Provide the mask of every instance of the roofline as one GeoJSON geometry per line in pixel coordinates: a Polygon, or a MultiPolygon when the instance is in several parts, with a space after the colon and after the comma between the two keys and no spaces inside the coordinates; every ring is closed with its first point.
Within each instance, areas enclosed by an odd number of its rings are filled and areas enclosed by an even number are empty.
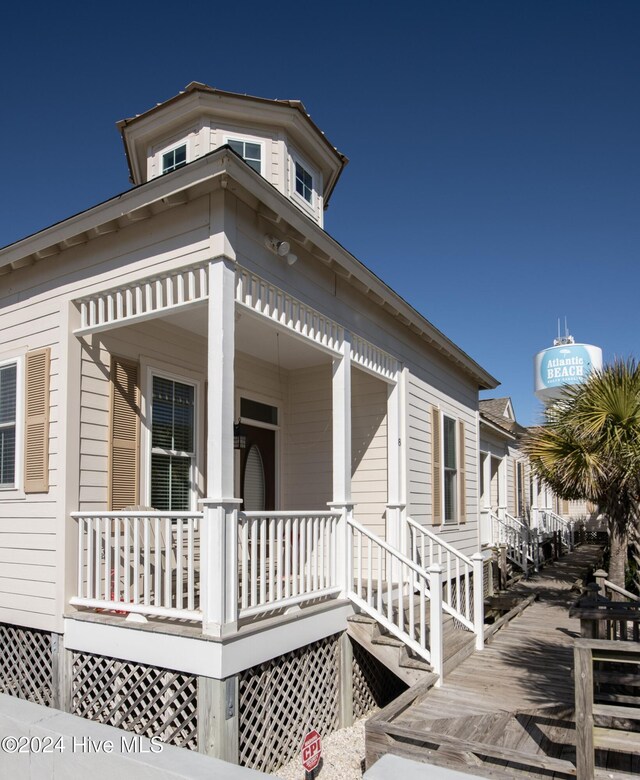
{"type": "Polygon", "coordinates": [[[321,252],[325,252],[352,277],[358,281],[376,298],[378,305],[383,306],[385,302],[400,319],[401,324],[412,329],[460,366],[477,381],[479,389],[494,389],[499,382],[352,254],[252,168],[227,146],[223,146],[170,173],[133,187],[115,196],[0,249],[0,268],[16,263],[15,270],[21,267],[23,259],[40,252],[44,253],[40,260],[61,250],[47,251],[59,244],[114,220],[168,198],[173,193],[185,191],[225,174],[247,189],[268,208],[265,199],[278,201],[273,205],[286,208],[289,212],[287,216],[292,229],[315,234],[315,244],[321,252]],[[218,164],[218,169],[213,173],[207,169],[218,164]],[[107,211],[112,211],[100,221],[99,216],[107,211]],[[57,230],[63,235],[54,237],[57,230]]]}
{"type": "Polygon", "coordinates": [[[495,421],[489,420],[480,410],[480,419],[481,425],[484,425],[498,432],[502,435],[514,441],[518,440],[517,439],[517,435],[511,433],[494,422],[495,421]]]}
{"type": "Polygon", "coordinates": [[[131,125],[176,102],[183,99],[185,95],[200,92],[238,99],[296,109],[303,116],[317,136],[330,152],[340,163],[340,168],[324,195],[324,209],[328,207],[331,195],[349,159],[336,148],[311,118],[301,100],[271,99],[223,90],[210,86],[200,82],[192,81],[184,89],[172,97],[133,117],[123,119],[116,122],[116,126],[120,131],[121,136],[125,149],[125,154],[130,176],[130,181],[134,181],[133,168],[125,138],[125,129],[131,125]]]}

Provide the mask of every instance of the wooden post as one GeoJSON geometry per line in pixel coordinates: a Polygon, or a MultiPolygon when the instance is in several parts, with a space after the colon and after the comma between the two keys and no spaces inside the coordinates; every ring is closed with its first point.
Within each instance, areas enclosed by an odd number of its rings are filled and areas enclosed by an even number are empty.
{"type": "Polygon", "coordinates": [[[235,764],[239,764],[239,744],[238,677],[237,675],[221,680],[205,677],[198,677],[197,719],[198,723],[198,752],[235,764]]]}
{"type": "Polygon", "coordinates": [[[70,713],[72,709],[72,685],[73,681],[72,668],[72,653],[64,647],[64,639],[63,634],[51,633],[52,659],[52,707],[70,713]]]}
{"type": "Polygon", "coordinates": [[[560,549],[559,532],[554,530],[553,535],[553,559],[558,560],[560,556],[560,549]]]}
{"type": "Polygon", "coordinates": [[[473,585],[474,607],[474,629],[476,637],[475,648],[479,651],[483,650],[484,646],[484,561],[482,553],[478,552],[473,555],[471,559],[473,563],[473,585]]]}
{"type": "Polygon", "coordinates": [[[339,641],[338,655],[339,705],[339,728],[345,728],[353,726],[353,650],[351,641],[346,631],[341,634],[339,641]]]}
{"type": "Polygon", "coordinates": [[[606,594],[606,590],[605,581],[608,577],[608,573],[602,569],[599,569],[594,572],[594,576],[595,582],[598,587],[598,594],[600,597],[607,598],[606,594]]]}
{"type": "Polygon", "coordinates": [[[590,647],[582,647],[579,641],[574,645],[575,712],[576,724],[576,758],[577,780],[592,780],[594,775],[593,704],[593,674],[592,653],[590,647]]]}
{"type": "Polygon", "coordinates": [[[430,642],[431,664],[433,671],[439,676],[434,687],[439,687],[443,684],[444,672],[443,639],[442,581],[442,567],[438,564],[433,564],[427,570],[430,577],[430,642]]]}

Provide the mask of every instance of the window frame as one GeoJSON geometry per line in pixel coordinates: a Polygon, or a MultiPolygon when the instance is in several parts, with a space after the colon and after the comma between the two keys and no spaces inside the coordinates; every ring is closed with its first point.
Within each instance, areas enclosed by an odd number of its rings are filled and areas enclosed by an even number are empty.
{"type": "Polygon", "coordinates": [[[160,171],[159,175],[162,176],[166,175],[186,166],[190,162],[189,157],[189,146],[187,138],[182,140],[164,149],[159,152],[160,171]],[[171,170],[164,170],[164,157],[168,154],[175,152],[184,146],[185,151],[185,162],[173,167],[171,170]]]}
{"type": "Polygon", "coordinates": [[[460,516],[459,507],[458,482],[460,470],[458,439],[458,419],[442,411],[440,417],[441,437],[442,491],[442,526],[451,526],[459,523],[460,516]],[[451,468],[446,465],[446,449],[445,420],[450,420],[453,424],[453,443],[455,467],[451,468]],[[446,497],[447,483],[446,474],[453,472],[454,479],[452,484],[453,496],[453,516],[448,519],[446,510],[447,504],[446,497]]]}
{"type": "Polygon", "coordinates": [[[16,394],[15,417],[15,446],[14,483],[0,484],[0,494],[10,494],[14,497],[24,497],[23,484],[23,471],[24,421],[24,355],[0,360],[0,369],[13,365],[16,365],[16,394]]]}
{"type": "Polygon", "coordinates": [[[289,180],[290,196],[292,200],[317,221],[319,218],[319,211],[318,207],[319,201],[318,189],[320,182],[320,174],[316,168],[294,150],[289,150],[290,162],[290,173],[289,180]],[[296,183],[296,165],[300,165],[312,178],[311,201],[307,200],[297,192],[296,183]]]}
{"type": "MultiPolygon", "coordinates": [[[[199,500],[204,496],[203,447],[204,440],[202,430],[204,417],[203,382],[201,375],[180,368],[180,373],[176,373],[175,367],[165,367],[156,363],[147,363],[141,360],[141,375],[145,376],[144,386],[141,390],[141,439],[140,443],[142,460],[140,474],[145,483],[140,486],[140,491],[146,505],[151,506],[151,467],[153,450],[152,439],[153,378],[158,377],[194,387],[194,419],[193,423],[194,447],[190,468],[190,498],[188,511],[197,511],[199,500]]],[[[157,449],[158,454],[164,454],[157,449]]]]}
{"type": "MultiPolygon", "coordinates": [[[[248,143],[256,145],[260,147],[260,171],[255,171],[264,177],[265,175],[265,145],[264,140],[241,134],[228,133],[223,135],[223,145],[230,145],[231,141],[246,144],[248,143]]],[[[255,170],[246,159],[243,155],[240,155],[245,162],[254,170],[255,170]]]]}

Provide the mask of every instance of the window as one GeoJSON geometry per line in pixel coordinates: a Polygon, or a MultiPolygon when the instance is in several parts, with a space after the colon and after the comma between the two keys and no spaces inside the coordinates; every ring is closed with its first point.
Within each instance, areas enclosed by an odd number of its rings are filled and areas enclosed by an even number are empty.
{"type": "Polygon", "coordinates": [[[261,163],[261,145],[258,143],[234,139],[229,139],[227,142],[231,149],[244,159],[246,163],[259,173],[262,174],[261,163]]]}
{"type": "Polygon", "coordinates": [[[187,511],[191,509],[191,498],[194,488],[195,454],[195,386],[154,375],[152,385],[151,426],[151,505],[158,510],[167,511],[187,511]]]}
{"type": "Polygon", "coordinates": [[[457,487],[457,463],[456,440],[456,421],[444,415],[443,420],[443,456],[444,478],[444,523],[457,521],[457,503],[456,499],[457,487]]]}
{"type": "Polygon", "coordinates": [[[16,447],[17,407],[16,399],[17,393],[17,367],[16,363],[0,365],[0,487],[15,487],[16,481],[16,447]]]}
{"type": "Polygon", "coordinates": [[[166,174],[186,165],[186,144],[185,144],[162,154],[162,173],[166,174]]]}
{"type": "Polygon", "coordinates": [[[295,191],[310,204],[312,203],[313,191],[313,177],[297,160],[295,163],[295,191]]]}

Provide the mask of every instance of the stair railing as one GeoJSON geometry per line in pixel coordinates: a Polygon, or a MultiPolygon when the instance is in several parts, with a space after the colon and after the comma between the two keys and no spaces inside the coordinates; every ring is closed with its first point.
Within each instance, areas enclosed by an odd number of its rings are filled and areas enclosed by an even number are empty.
{"type": "Polygon", "coordinates": [[[575,546],[575,525],[574,521],[566,519],[548,509],[540,510],[543,531],[552,535],[555,531],[559,533],[562,541],[570,552],[575,546]]]}
{"type": "Polygon", "coordinates": [[[439,685],[443,677],[443,629],[442,570],[440,565],[434,563],[427,571],[350,516],[347,520],[348,534],[347,572],[348,596],[352,601],[390,633],[398,638],[412,651],[430,664],[434,672],[439,675],[439,685]]]}
{"type": "Polygon", "coordinates": [[[498,545],[505,545],[507,549],[507,556],[527,575],[530,563],[537,569],[540,563],[540,551],[537,532],[527,527],[523,522],[504,511],[502,517],[492,513],[492,519],[494,543],[498,545]]]}
{"type": "Polygon", "coordinates": [[[406,522],[408,534],[409,557],[416,564],[428,569],[436,563],[442,568],[443,590],[443,609],[464,627],[476,634],[476,649],[482,649],[484,640],[484,588],[483,581],[484,571],[482,554],[478,553],[470,558],[408,516],[406,522]]]}

